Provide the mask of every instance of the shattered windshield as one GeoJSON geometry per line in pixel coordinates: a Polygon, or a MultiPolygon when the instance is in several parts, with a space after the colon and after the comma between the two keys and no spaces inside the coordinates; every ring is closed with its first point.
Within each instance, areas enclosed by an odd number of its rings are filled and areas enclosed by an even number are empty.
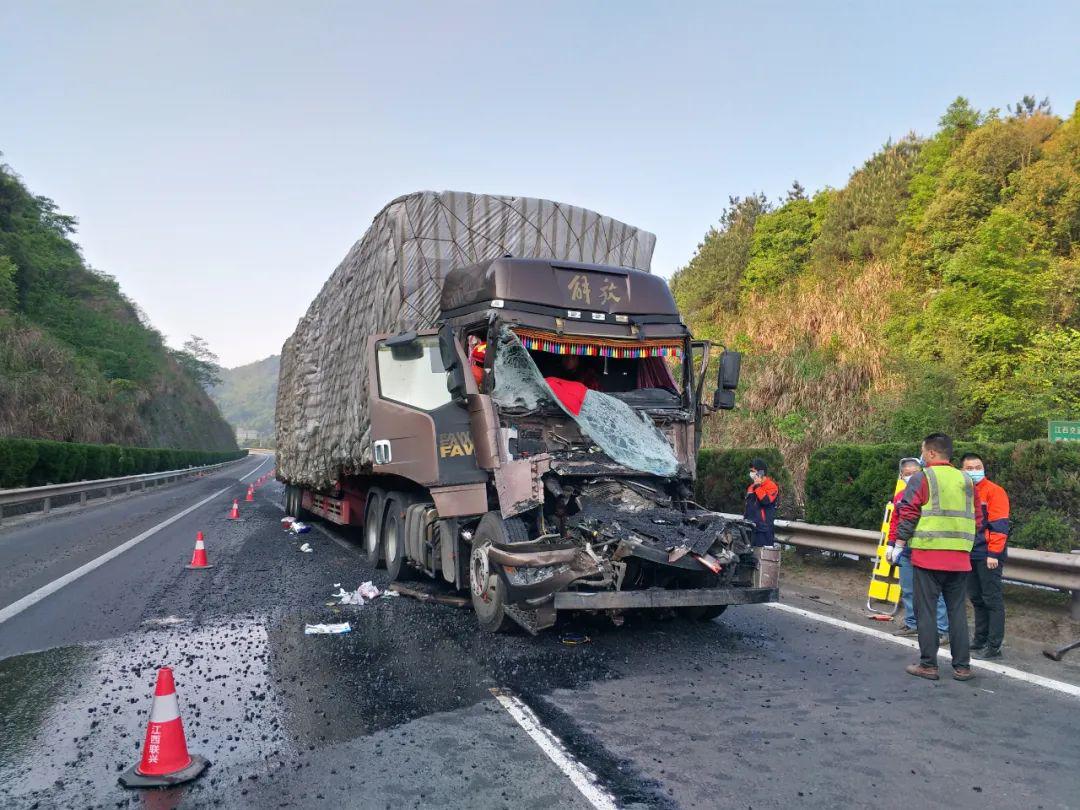
{"type": "Polygon", "coordinates": [[[663,435],[647,415],[635,411],[622,401],[602,392],[576,385],[573,399],[556,395],[517,336],[505,326],[500,329],[496,345],[492,399],[501,407],[533,410],[542,405],[554,403],[575,420],[584,434],[588,436],[615,462],[631,469],[662,476],[674,475],[678,466],[673,450],[663,435]]]}

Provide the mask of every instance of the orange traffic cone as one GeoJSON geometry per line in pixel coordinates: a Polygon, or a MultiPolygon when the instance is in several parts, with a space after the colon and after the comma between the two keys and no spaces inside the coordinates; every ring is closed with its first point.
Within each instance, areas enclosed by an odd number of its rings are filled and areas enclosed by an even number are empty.
{"type": "Polygon", "coordinates": [[[132,766],[119,777],[120,784],[128,788],[147,787],[162,787],[178,784],[198,777],[209,763],[203,756],[189,754],[179,711],[172,670],[168,667],[161,667],[158,672],[156,687],[141,760],[138,765],[132,766]]]}
{"type": "Polygon", "coordinates": [[[254,498],[254,485],[249,485],[245,499],[246,502],[253,502],[254,498]]]}
{"type": "Polygon", "coordinates": [[[214,567],[208,561],[205,549],[203,532],[199,531],[197,534],[194,552],[191,563],[184,567],[188,569],[204,569],[214,567]]]}
{"type": "Polygon", "coordinates": [[[240,515],[239,514],[238,500],[234,499],[230,513],[228,517],[233,520],[239,519],[240,515]]]}

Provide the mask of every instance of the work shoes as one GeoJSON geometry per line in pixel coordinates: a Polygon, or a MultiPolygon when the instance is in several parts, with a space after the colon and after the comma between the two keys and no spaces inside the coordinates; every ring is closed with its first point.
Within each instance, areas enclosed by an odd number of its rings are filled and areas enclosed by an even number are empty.
{"type": "Polygon", "coordinates": [[[917,636],[917,628],[913,627],[909,627],[905,625],[898,630],[893,632],[893,636],[908,637],[917,636]]]}
{"type": "Polygon", "coordinates": [[[1004,657],[1000,648],[1000,647],[983,647],[971,650],[973,657],[981,659],[992,659],[1004,657]]]}
{"type": "Polygon", "coordinates": [[[939,680],[938,668],[925,666],[921,664],[911,664],[906,667],[906,672],[912,675],[930,680],[939,680]]]}
{"type": "Polygon", "coordinates": [[[975,677],[975,675],[969,667],[955,667],[952,678],[958,681],[968,681],[975,677]]]}

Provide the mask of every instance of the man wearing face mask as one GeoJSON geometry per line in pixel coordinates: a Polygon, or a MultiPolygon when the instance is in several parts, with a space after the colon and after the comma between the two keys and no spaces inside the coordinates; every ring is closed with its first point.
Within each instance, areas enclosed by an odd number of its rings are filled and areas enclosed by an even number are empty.
{"type": "Polygon", "coordinates": [[[754,524],[752,539],[755,547],[773,546],[775,542],[774,531],[775,515],[779,492],[777,484],[767,474],[767,465],[763,459],[755,458],[751,462],[749,475],[751,482],[747,490],[745,500],[744,517],[754,524]]]}
{"type": "Polygon", "coordinates": [[[939,637],[933,616],[939,596],[944,596],[949,619],[949,630],[954,680],[967,681],[974,677],[970,664],[970,649],[965,607],[967,579],[971,568],[970,556],[976,537],[982,530],[981,512],[975,508],[974,484],[969,477],[951,464],[953,449],[951,437],[936,432],[926,437],[922,444],[922,470],[911,477],[899,503],[899,522],[896,534],[896,546],[902,550],[909,542],[911,547],[920,661],[907,667],[908,674],[932,680],[939,680],[937,659],[939,637]]]}
{"type": "Polygon", "coordinates": [[[961,458],[961,468],[975,484],[976,509],[982,513],[982,530],[978,533],[970,556],[972,569],[968,577],[968,593],[974,609],[975,629],[971,652],[976,658],[1001,658],[1001,646],[1004,634],[1005,616],[1002,586],[1002,566],[1007,556],[1007,539],[1009,531],[1009,497],[1003,488],[986,477],[984,461],[978,454],[968,453],[961,458]]]}
{"type": "MultiPolygon", "coordinates": [[[[899,504],[904,492],[902,488],[893,499],[894,506],[890,523],[888,542],[890,548],[889,561],[898,566],[902,601],[904,609],[903,626],[893,634],[904,637],[917,636],[917,628],[914,599],[914,576],[910,549],[896,549],[897,530],[899,523],[899,504]]],[[[948,643],[949,623],[944,598],[939,596],[937,603],[936,624],[942,645],[948,643]]],[[[922,469],[917,458],[905,458],[900,461],[900,475],[906,487],[913,475],[922,469]]]]}

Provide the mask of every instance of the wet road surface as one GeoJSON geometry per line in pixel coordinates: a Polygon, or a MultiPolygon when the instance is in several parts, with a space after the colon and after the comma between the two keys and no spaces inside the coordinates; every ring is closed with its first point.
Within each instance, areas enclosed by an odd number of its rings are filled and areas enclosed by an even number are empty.
{"type": "Polygon", "coordinates": [[[279,486],[264,485],[236,523],[224,518],[255,461],[231,471],[123,501],[0,530],[0,608],[225,487],[228,491],[0,625],[0,805],[16,807],[587,807],[584,796],[492,696],[492,687],[515,692],[620,807],[1060,807],[1080,807],[1080,700],[989,673],[969,683],[917,681],[903,672],[911,651],[762,606],[732,609],[713,623],[631,617],[623,627],[578,618],[562,628],[585,632],[592,642],[574,647],[560,643],[560,629],[539,637],[479,635],[470,611],[396,597],[361,606],[330,605],[336,582],[351,590],[366,578],[385,586],[385,574],[364,567],[355,535],[336,529],[294,537],[280,529],[279,486]],[[189,748],[213,762],[201,780],[170,790],[135,793],[116,785],[117,774],[138,760],[158,665],[174,667],[189,748]],[[195,531],[202,529],[213,570],[187,572],[195,531]],[[337,636],[304,636],[304,623],[351,621],[353,632],[337,636]]]}

